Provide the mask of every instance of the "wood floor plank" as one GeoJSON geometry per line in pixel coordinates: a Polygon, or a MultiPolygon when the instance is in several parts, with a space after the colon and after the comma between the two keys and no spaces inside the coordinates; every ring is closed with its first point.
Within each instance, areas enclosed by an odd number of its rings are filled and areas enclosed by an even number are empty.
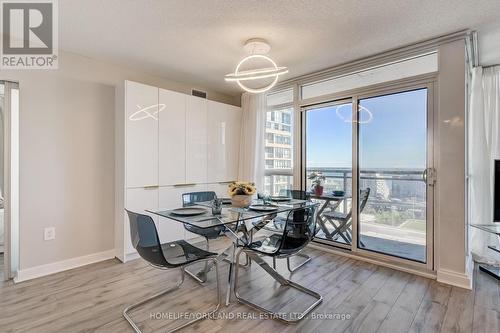
{"type": "Polygon", "coordinates": [[[446,333],[450,332],[463,333],[467,333],[472,332],[473,317],[474,309],[474,291],[453,287],[450,298],[448,302],[445,317],[441,328],[441,332],[446,333]]]}
{"type": "Polygon", "coordinates": [[[353,321],[348,330],[350,332],[376,332],[383,322],[406,285],[409,279],[410,275],[402,272],[394,272],[394,274],[386,281],[382,287],[368,304],[353,321]]]}
{"type": "Polygon", "coordinates": [[[476,268],[474,276],[475,276],[474,286],[475,296],[475,305],[476,305],[496,311],[500,311],[500,284],[496,279],[485,273],[476,268]]]}
{"type": "Polygon", "coordinates": [[[475,305],[473,310],[474,314],[473,325],[472,332],[477,333],[485,333],[500,332],[500,312],[487,308],[483,307],[479,305],[475,305]]]}
{"type": "Polygon", "coordinates": [[[377,331],[381,333],[385,332],[398,333],[408,332],[411,325],[418,310],[431,280],[417,276],[410,276],[403,290],[397,299],[395,303],[380,326],[377,331]]]}
{"type": "MultiPolygon", "coordinates": [[[[278,260],[278,269],[285,277],[320,292],[324,299],[323,303],[314,310],[312,315],[295,325],[287,325],[275,320],[263,318],[261,313],[235,301],[228,307],[222,307],[215,320],[204,320],[183,331],[188,332],[271,332],[275,333],[308,332],[381,332],[385,333],[412,332],[500,332],[499,286],[497,281],[477,271],[474,292],[444,285],[431,280],[312,249],[306,249],[313,260],[292,275],[286,270],[286,261],[278,260]]],[[[122,333],[132,332],[131,328],[122,316],[122,310],[128,305],[174,285],[180,275],[178,270],[156,270],[140,259],[124,264],[110,260],[18,284],[9,282],[0,284],[0,332],[64,332],[91,332],[122,333]]],[[[205,312],[213,305],[216,286],[215,274],[211,272],[206,285],[200,285],[187,277],[183,286],[173,294],[146,305],[131,313],[145,332],[163,332],[179,323],[151,317],[155,312],[205,312]]],[[[240,269],[241,292],[284,312],[303,308],[311,300],[294,290],[284,290],[254,263],[250,269],[240,269]]],[[[220,264],[220,284],[225,293],[228,266],[226,262],[220,264]]],[[[227,243],[215,242],[213,249],[225,247],[227,243]]]]}
{"type": "Polygon", "coordinates": [[[410,328],[409,332],[439,332],[447,309],[447,305],[451,294],[452,287],[432,280],[410,328]]]}

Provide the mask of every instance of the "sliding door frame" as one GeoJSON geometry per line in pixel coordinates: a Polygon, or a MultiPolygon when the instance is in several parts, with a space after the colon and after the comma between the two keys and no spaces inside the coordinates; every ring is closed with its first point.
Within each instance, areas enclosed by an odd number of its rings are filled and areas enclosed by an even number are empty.
{"type": "MultiPolygon", "coordinates": [[[[300,130],[300,137],[296,142],[301,142],[296,147],[296,154],[301,157],[300,168],[295,168],[294,173],[301,178],[300,188],[306,191],[306,135],[305,130],[306,126],[306,111],[318,107],[338,104],[347,101],[352,102],[352,208],[352,243],[346,245],[315,239],[315,242],[350,251],[356,255],[393,264],[401,264],[419,271],[430,272],[434,271],[434,248],[436,236],[434,232],[434,187],[426,184],[426,262],[424,263],[377,252],[358,247],[359,217],[359,201],[357,188],[359,183],[359,143],[358,106],[359,100],[367,98],[392,94],[421,89],[427,89],[427,168],[435,168],[435,151],[434,147],[435,137],[435,123],[437,115],[434,111],[437,104],[435,91],[437,82],[438,72],[431,73],[351,90],[304,100],[298,98],[295,104],[298,109],[297,113],[302,114],[297,119],[301,119],[300,130]]],[[[300,97],[297,89],[295,96],[300,97]]]]}
{"type": "MultiPolygon", "coordinates": [[[[19,235],[18,216],[18,180],[14,177],[18,177],[18,170],[13,170],[12,167],[13,160],[18,161],[18,151],[13,151],[13,144],[19,145],[18,138],[14,138],[12,134],[13,119],[12,108],[12,90],[19,90],[19,85],[17,82],[5,81],[1,81],[4,85],[4,104],[3,108],[4,122],[4,143],[3,147],[4,151],[4,161],[2,161],[4,168],[3,174],[4,180],[4,265],[3,269],[4,281],[14,278],[19,262],[19,243],[18,239],[19,235]],[[17,230],[15,236],[13,232],[13,220],[17,225],[17,230]],[[13,260],[13,251],[17,252],[16,260],[13,260]]],[[[14,122],[15,127],[19,124],[14,122]]],[[[17,113],[17,122],[19,116],[17,113]]]]}

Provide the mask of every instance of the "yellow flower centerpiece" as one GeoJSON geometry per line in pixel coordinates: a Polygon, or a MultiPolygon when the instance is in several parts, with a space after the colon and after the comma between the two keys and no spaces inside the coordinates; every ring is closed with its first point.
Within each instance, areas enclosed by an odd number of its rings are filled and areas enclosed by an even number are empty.
{"type": "Polygon", "coordinates": [[[252,201],[252,197],[256,192],[256,188],[254,183],[250,182],[243,182],[237,181],[239,182],[232,182],[228,187],[228,192],[231,198],[231,202],[233,206],[238,207],[249,207],[252,201]]]}

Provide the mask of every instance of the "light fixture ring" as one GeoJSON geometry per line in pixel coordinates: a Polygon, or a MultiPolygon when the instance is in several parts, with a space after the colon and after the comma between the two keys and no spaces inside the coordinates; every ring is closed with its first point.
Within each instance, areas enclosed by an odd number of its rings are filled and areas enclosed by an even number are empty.
{"type": "Polygon", "coordinates": [[[276,63],[269,57],[265,55],[261,54],[252,54],[242,59],[238,64],[235,69],[234,73],[226,75],[225,80],[228,81],[235,81],[242,89],[251,93],[261,93],[269,90],[277,83],[279,76],[288,73],[288,69],[285,67],[278,67],[276,63]],[[243,71],[240,71],[241,66],[246,62],[252,59],[257,59],[255,58],[263,59],[269,62],[273,66],[269,68],[243,71]],[[263,87],[259,88],[251,88],[244,85],[241,81],[255,80],[269,77],[274,77],[273,81],[267,85],[263,87]]]}

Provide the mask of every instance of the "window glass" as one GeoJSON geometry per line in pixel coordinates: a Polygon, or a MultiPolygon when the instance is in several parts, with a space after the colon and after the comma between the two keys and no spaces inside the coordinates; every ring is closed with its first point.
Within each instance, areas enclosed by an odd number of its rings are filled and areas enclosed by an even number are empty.
{"type": "Polygon", "coordinates": [[[267,103],[268,107],[272,107],[277,105],[281,105],[291,103],[293,103],[293,89],[288,89],[282,91],[271,93],[267,95],[267,103]]]}
{"type": "Polygon", "coordinates": [[[438,61],[437,52],[432,53],[399,61],[365,70],[305,85],[301,87],[301,93],[302,99],[306,99],[323,95],[341,92],[375,84],[392,81],[405,78],[438,71],[438,61]]]}
{"type": "Polygon", "coordinates": [[[265,134],[265,175],[264,188],[262,192],[272,195],[278,195],[283,194],[285,190],[292,188],[293,174],[293,142],[292,138],[293,134],[293,107],[277,109],[268,108],[266,119],[265,134]]]}

